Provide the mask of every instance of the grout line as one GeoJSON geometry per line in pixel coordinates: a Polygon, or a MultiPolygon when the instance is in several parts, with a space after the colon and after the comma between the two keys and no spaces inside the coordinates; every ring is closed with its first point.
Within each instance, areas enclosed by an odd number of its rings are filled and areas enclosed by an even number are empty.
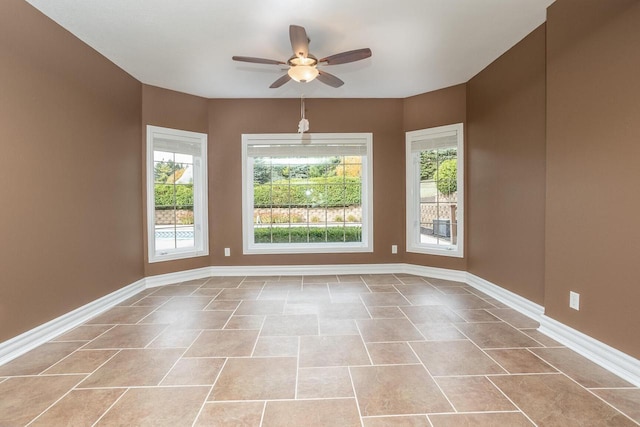
{"type": "Polygon", "coordinates": [[[296,368],[295,388],[294,393],[294,397],[297,401],[298,397],[298,384],[299,380],[300,360],[300,359],[301,337],[297,337],[298,344],[297,347],[296,368]]]}
{"type": "Polygon", "coordinates": [[[498,386],[493,382],[489,376],[486,376],[487,380],[516,408],[535,426],[537,426],[537,425],[529,416],[498,386]]]}
{"type": "Polygon", "coordinates": [[[447,401],[451,406],[455,412],[458,412],[455,406],[444,391],[443,390],[427,367],[422,361],[422,360],[418,355],[414,348],[410,345],[409,346],[409,347],[413,353],[416,358],[420,363],[441,393],[445,398],[447,401]]]}
{"type": "MultiPolygon", "coordinates": [[[[162,383],[176,366],[190,348],[192,346],[188,346],[190,347],[185,348],[181,355],[179,356],[171,367],[162,378],[158,383],[157,385],[161,387],[162,383]]],[[[194,341],[195,342],[200,336],[203,332],[202,330],[198,335],[194,341]]]]}
{"type": "Polygon", "coordinates": [[[266,399],[263,404],[263,407],[260,421],[259,426],[260,427],[262,427],[265,414],[266,410],[266,406],[267,402],[266,399]]]}
{"type": "Polygon", "coordinates": [[[209,389],[209,391],[205,396],[204,400],[197,414],[196,415],[192,424],[192,427],[195,426],[195,425],[203,410],[208,401],[208,399],[212,392],[214,387],[221,375],[221,374],[226,366],[228,359],[229,358],[225,358],[225,359],[222,366],[221,367],[209,389]]]}
{"type": "Polygon", "coordinates": [[[356,389],[353,379],[352,373],[351,371],[351,367],[347,367],[348,371],[350,380],[352,386],[352,390],[354,394],[354,398],[357,409],[358,410],[359,418],[362,427],[363,423],[363,418],[362,413],[361,411],[356,389]]]}
{"type": "Polygon", "coordinates": [[[27,426],[31,424],[39,418],[46,412],[72,392],[75,388],[78,385],[88,377],[88,375],[85,375],[72,387],[66,392],[41,412],[34,418],[25,425],[27,426]]]}
{"type": "Polygon", "coordinates": [[[126,388],[124,392],[104,411],[92,425],[92,427],[96,426],[105,415],[119,402],[130,389],[131,388],[126,388]]]}

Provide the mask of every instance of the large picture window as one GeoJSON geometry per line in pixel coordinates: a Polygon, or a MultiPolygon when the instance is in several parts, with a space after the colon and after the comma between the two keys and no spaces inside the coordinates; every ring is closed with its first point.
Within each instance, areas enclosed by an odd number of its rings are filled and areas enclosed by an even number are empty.
{"type": "Polygon", "coordinates": [[[464,162],[463,129],[462,123],[406,133],[406,187],[407,251],[429,254],[463,257],[464,194],[463,183],[464,162]]]}
{"type": "Polygon", "coordinates": [[[148,231],[148,250],[149,262],[153,262],[191,257],[208,255],[207,198],[207,175],[206,158],[207,138],[205,134],[151,126],[147,126],[147,209],[148,231]]]}
{"type": "Polygon", "coordinates": [[[308,253],[331,252],[369,252],[373,251],[372,210],[372,134],[273,134],[269,135],[243,135],[242,147],[243,157],[243,213],[244,253],[308,253]]]}

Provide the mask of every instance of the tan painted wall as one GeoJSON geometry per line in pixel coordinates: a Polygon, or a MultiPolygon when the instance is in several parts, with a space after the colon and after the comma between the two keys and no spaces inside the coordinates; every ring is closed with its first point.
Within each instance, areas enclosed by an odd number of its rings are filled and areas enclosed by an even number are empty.
{"type": "MultiPolygon", "coordinates": [[[[403,128],[404,132],[458,123],[466,123],[466,83],[455,86],[403,99],[403,128]]],[[[466,270],[468,249],[465,249],[465,258],[458,258],[410,253],[404,253],[404,262],[420,265],[458,270],[466,270]]],[[[405,185],[403,181],[402,187],[397,190],[403,194],[403,239],[399,250],[406,251],[406,245],[404,235],[407,226],[404,219],[405,203],[405,185]]],[[[403,177],[406,172],[404,161],[405,151],[403,142],[402,151],[403,161],[401,166],[403,177]]],[[[465,229],[469,221],[468,208],[465,206],[465,229]]],[[[468,236],[465,236],[465,246],[468,246],[468,236]]],[[[468,161],[465,170],[465,176],[468,172],[468,161]]],[[[469,194],[465,194],[465,205],[469,194]]]]}
{"type": "Polygon", "coordinates": [[[543,24],[468,82],[467,108],[468,220],[468,271],[501,286],[539,304],[543,304],[544,294],[545,141],[545,28],[543,24]]]}
{"type": "Polygon", "coordinates": [[[555,2],[548,10],[547,33],[547,139],[546,260],[545,306],[547,315],[635,357],[640,357],[640,311],[637,306],[640,299],[640,225],[637,220],[640,209],[640,24],[640,3],[636,0],[569,0],[555,2]],[[581,293],[580,312],[568,308],[569,289],[581,293]]]}
{"type": "Polygon", "coordinates": [[[140,149],[141,120],[140,83],[22,0],[2,0],[0,4],[0,144],[3,182],[0,191],[0,342],[10,338],[116,290],[143,277],[140,196],[141,192],[140,149]]]}
{"type": "MultiPolygon", "coordinates": [[[[142,138],[141,149],[142,157],[141,161],[142,179],[146,183],[146,126],[151,125],[203,133],[208,133],[208,100],[204,98],[143,84],[142,91],[142,138]]],[[[145,275],[150,276],[154,275],[206,267],[211,265],[209,257],[201,257],[148,264],[146,197],[146,186],[143,186],[141,205],[144,213],[143,224],[144,257],[145,275]]]]}
{"type": "Polygon", "coordinates": [[[374,253],[344,254],[246,255],[242,255],[241,189],[241,133],[295,133],[300,116],[300,99],[243,99],[225,100],[210,100],[209,121],[209,164],[211,252],[212,265],[264,265],[368,263],[400,262],[401,255],[391,255],[391,244],[401,245],[403,240],[403,164],[402,101],[394,99],[310,99],[306,101],[306,116],[309,120],[311,132],[373,132],[374,184],[374,253]],[[223,257],[223,247],[231,248],[231,257],[223,257]]]}

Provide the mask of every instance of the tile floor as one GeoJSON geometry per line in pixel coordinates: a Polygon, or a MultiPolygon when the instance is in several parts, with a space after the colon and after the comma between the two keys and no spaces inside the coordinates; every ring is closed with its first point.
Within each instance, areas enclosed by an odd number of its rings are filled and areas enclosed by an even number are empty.
{"type": "Polygon", "coordinates": [[[326,275],[297,277],[215,277],[149,289],[0,368],[0,426],[89,426],[93,425],[206,426],[366,426],[637,426],[640,422],[640,390],[536,331],[537,323],[463,283],[406,275],[326,275]]]}

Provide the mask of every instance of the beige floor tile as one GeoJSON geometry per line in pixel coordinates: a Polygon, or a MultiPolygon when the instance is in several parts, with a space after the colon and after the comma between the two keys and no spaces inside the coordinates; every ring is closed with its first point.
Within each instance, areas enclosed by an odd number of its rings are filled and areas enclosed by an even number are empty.
{"type": "Polygon", "coordinates": [[[265,404],[262,402],[210,402],[205,404],[200,415],[195,424],[196,427],[208,427],[212,426],[219,427],[259,427],[261,420],[265,404]]]}
{"type": "Polygon", "coordinates": [[[402,311],[397,307],[381,307],[377,306],[375,307],[368,307],[368,310],[372,318],[404,318],[406,317],[402,311]]]}
{"type": "Polygon", "coordinates": [[[319,319],[319,325],[320,335],[359,335],[358,329],[354,320],[350,319],[319,319]]]}
{"type": "Polygon", "coordinates": [[[242,301],[242,302],[234,314],[237,315],[279,315],[283,314],[285,302],[283,301],[242,301]]]}
{"type": "Polygon", "coordinates": [[[201,287],[195,291],[190,295],[196,297],[198,296],[214,298],[216,296],[222,291],[222,289],[214,288],[207,288],[201,287]]]}
{"type": "Polygon", "coordinates": [[[464,323],[465,321],[462,317],[458,316],[454,311],[445,306],[433,305],[427,306],[408,306],[400,308],[405,314],[414,324],[437,323],[450,323],[459,322],[464,323]]]}
{"type": "Polygon", "coordinates": [[[223,329],[255,329],[259,330],[262,326],[266,316],[246,315],[248,316],[240,315],[241,316],[233,315],[229,320],[223,329]]]}
{"type": "Polygon", "coordinates": [[[86,324],[135,324],[157,308],[154,307],[115,307],[86,322],[86,324]]]}
{"type": "Polygon", "coordinates": [[[333,294],[353,293],[357,294],[364,293],[368,293],[371,291],[363,281],[357,281],[359,282],[334,283],[327,286],[332,295],[333,294]]]}
{"type": "Polygon", "coordinates": [[[370,361],[363,343],[360,337],[356,336],[304,336],[300,338],[300,352],[299,361],[300,367],[324,367],[339,366],[362,365],[369,365],[370,361]]]}
{"type": "Polygon", "coordinates": [[[541,348],[532,350],[535,354],[585,387],[597,387],[601,388],[622,387],[632,387],[632,384],[624,380],[569,349],[565,348],[541,348]]]}
{"type": "Polygon", "coordinates": [[[337,294],[331,294],[330,300],[326,303],[341,304],[363,304],[359,294],[351,293],[341,293],[337,294]]]}
{"type": "Polygon", "coordinates": [[[367,346],[371,359],[375,365],[398,364],[403,364],[420,363],[420,362],[412,350],[406,342],[395,342],[393,343],[368,343],[367,346]]]}
{"type": "Polygon", "coordinates": [[[37,375],[50,367],[83,345],[83,342],[49,342],[42,345],[9,362],[4,365],[0,366],[0,376],[37,375]]]}
{"type": "Polygon", "coordinates": [[[363,418],[363,426],[366,427],[431,427],[431,426],[425,415],[417,415],[413,416],[404,416],[382,417],[377,417],[363,418]]]}
{"type": "MultiPolygon", "coordinates": [[[[318,306],[318,314],[319,318],[328,319],[369,319],[370,315],[362,302],[347,302],[343,303],[333,302],[335,303],[322,304],[318,306]]],[[[359,300],[359,296],[356,296],[359,300]]]]}
{"type": "Polygon", "coordinates": [[[366,319],[357,321],[358,327],[365,342],[379,342],[402,341],[425,340],[420,333],[410,321],[406,319],[366,319]]]}
{"type": "Polygon", "coordinates": [[[192,294],[201,286],[195,285],[190,286],[188,285],[168,285],[166,286],[161,286],[148,296],[188,296],[192,294]]]}
{"type": "Polygon", "coordinates": [[[71,389],[85,377],[81,375],[63,375],[59,376],[27,377],[10,378],[0,384],[0,426],[19,426],[24,425],[37,416],[71,389]]]}
{"type": "Polygon", "coordinates": [[[421,414],[431,412],[447,412],[453,410],[423,366],[419,365],[399,365],[392,366],[354,367],[350,369],[358,403],[362,416],[413,414],[421,414]]]}
{"type": "Polygon", "coordinates": [[[44,374],[90,374],[118,352],[117,350],[78,350],[45,371],[44,374]]]}
{"type": "Polygon", "coordinates": [[[496,413],[474,414],[452,414],[428,415],[433,427],[511,427],[535,427],[522,413],[496,413]]]}
{"type": "Polygon", "coordinates": [[[522,314],[517,311],[510,308],[501,308],[499,309],[494,309],[486,310],[490,313],[508,323],[512,326],[519,329],[522,328],[528,328],[535,329],[540,326],[538,322],[522,314]]]}
{"type": "Polygon", "coordinates": [[[202,285],[202,288],[215,288],[219,289],[228,288],[237,288],[242,282],[244,278],[242,277],[215,277],[210,279],[202,285]]]}
{"type": "Polygon", "coordinates": [[[103,334],[86,345],[84,349],[100,349],[143,348],[153,341],[157,336],[167,328],[167,325],[155,325],[118,325],[103,334]]]}
{"type": "Polygon", "coordinates": [[[190,285],[196,285],[200,286],[210,280],[209,278],[201,278],[197,279],[194,279],[185,281],[180,283],[181,286],[190,285]]]}
{"type": "Polygon", "coordinates": [[[415,342],[410,344],[416,353],[430,373],[435,376],[468,375],[479,375],[505,373],[505,371],[472,343],[468,341],[436,341],[432,342],[415,342]]]}
{"type": "Polygon", "coordinates": [[[464,309],[462,310],[457,310],[456,314],[463,318],[467,322],[471,323],[486,322],[500,322],[501,320],[487,311],[483,309],[464,309]]]}
{"type": "Polygon", "coordinates": [[[69,427],[74,426],[80,427],[93,425],[100,417],[127,389],[96,389],[94,390],[75,390],[71,392],[36,419],[30,426],[36,427],[67,426],[69,427]]]}
{"type": "MultiPolygon", "coordinates": [[[[289,294],[289,290],[263,290],[258,297],[257,301],[286,301],[289,294]]],[[[279,314],[277,313],[271,313],[274,314],[279,314]]]]}
{"type": "Polygon", "coordinates": [[[330,398],[341,398],[354,396],[348,368],[346,367],[334,367],[332,368],[302,368],[298,370],[297,399],[330,398]]]}
{"type": "Polygon", "coordinates": [[[465,286],[466,284],[462,282],[450,280],[434,278],[430,277],[425,277],[425,280],[431,284],[437,287],[450,286],[465,286]]]}
{"type": "Polygon", "coordinates": [[[526,373],[544,373],[557,372],[557,370],[526,349],[499,349],[497,350],[486,350],[486,353],[511,374],[526,373]]]}
{"type": "Polygon", "coordinates": [[[537,330],[533,329],[522,329],[521,331],[535,340],[545,347],[564,347],[563,345],[537,330]]]}
{"type": "Polygon", "coordinates": [[[454,309],[492,309],[497,307],[477,296],[472,294],[454,294],[452,295],[444,295],[439,299],[442,304],[454,309]]]}
{"type": "Polygon", "coordinates": [[[300,281],[290,282],[270,281],[265,283],[263,289],[265,291],[298,291],[302,290],[302,282],[300,281]]]}
{"type": "Polygon", "coordinates": [[[209,387],[159,387],[157,388],[143,388],[129,389],[105,415],[97,424],[97,426],[142,426],[159,427],[164,426],[171,427],[187,425],[191,425],[195,419],[206,397],[209,387]]]}
{"type": "Polygon", "coordinates": [[[361,294],[360,297],[364,303],[367,307],[380,306],[402,306],[410,304],[408,300],[401,294],[397,292],[378,292],[374,293],[366,294],[361,294]]]}
{"type": "Polygon", "coordinates": [[[466,336],[477,344],[480,348],[506,348],[529,347],[539,347],[540,344],[511,326],[504,323],[468,323],[466,324],[457,324],[456,327],[463,332],[466,336]]]}
{"type": "Polygon", "coordinates": [[[357,408],[354,399],[323,399],[321,400],[287,401],[273,402],[267,402],[265,409],[264,418],[262,425],[264,427],[289,427],[293,426],[316,427],[360,427],[361,425],[357,408]]]}
{"type": "Polygon", "coordinates": [[[307,275],[303,276],[303,282],[304,284],[311,283],[334,283],[338,282],[338,279],[336,275],[316,275],[306,276],[307,275]]]}
{"type": "Polygon", "coordinates": [[[187,348],[192,344],[202,331],[196,330],[188,330],[168,329],[163,332],[148,345],[147,348],[187,348]]]}
{"type": "Polygon", "coordinates": [[[383,284],[381,285],[368,285],[369,290],[374,293],[382,292],[384,293],[395,292],[399,292],[395,287],[395,285],[389,284],[383,284]]]}
{"type": "Polygon", "coordinates": [[[425,278],[424,277],[412,275],[396,274],[396,277],[404,284],[425,284],[427,283],[425,278]]]}
{"type": "Polygon", "coordinates": [[[201,310],[208,306],[213,299],[213,297],[201,296],[174,296],[167,302],[158,308],[158,310],[184,311],[188,311],[201,310]]]}
{"type": "Polygon", "coordinates": [[[258,336],[259,331],[255,330],[215,330],[211,331],[204,331],[196,340],[185,354],[185,357],[239,357],[251,355],[258,336]]]}
{"type": "Polygon", "coordinates": [[[441,323],[431,323],[427,324],[416,325],[419,330],[427,341],[440,341],[463,340],[467,340],[467,337],[460,332],[456,327],[451,324],[441,323]]]}
{"type": "MultiPolygon", "coordinates": [[[[239,305],[240,305],[241,301],[237,300],[226,300],[220,301],[214,299],[204,310],[213,310],[232,311],[236,310],[239,305]]],[[[238,314],[245,314],[243,313],[235,313],[238,314]]],[[[248,314],[253,314],[252,312],[248,314]]]]}
{"type": "Polygon", "coordinates": [[[293,399],[295,395],[297,362],[295,358],[230,358],[225,365],[208,399],[212,401],[229,400],[254,400],[293,399]]]}
{"type": "Polygon", "coordinates": [[[256,300],[261,291],[256,289],[225,289],[221,292],[215,298],[216,301],[225,300],[256,300]]]}
{"type": "Polygon", "coordinates": [[[442,305],[444,296],[443,294],[436,290],[434,290],[434,294],[403,294],[408,301],[413,305],[417,306],[436,305],[442,305]]]}
{"type": "Polygon", "coordinates": [[[260,333],[261,336],[290,336],[313,335],[318,335],[318,319],[316,315],[271,315],[266,317],[264,324],[260,333]]]}
{"type": "Polygon", "coordinates": [[[535,374],[533,375],[516,375],[491,377],[491,381],[499,387],[513,402],[539,426],[556,426],[560,427],[575,426],[608,426],[613,427],[634,426],[636,424],[614,409],[563,375],[559,374],[535,374]]]}
{"type": "Polygon", "coordinates": [[[178,360],[173,367],[162,381],[160,385],[166,386],[171,385],[213,385],[226,359],[218,358],[183,358],[178,360]]]}
{"type": "Polygon", "coordinates": [[[449,286],[445,287],[439,287],[438,290],[439,291],[444,294],[468,294],[472,293],[468,291],[465,287],[457,286],[449,286]]]}
{"type": "Polygon", "coordinates": [[[147,296],[137,301],[133,306],[140,306],[159,307],[167,302],[172,298],[167,296],[147,296]]]}
{"type": "Polygon", "coordinates": [[[406,296],[415,295],[432,296],[436,299],[442,295],[437,289],[424,281],[420,281],[420,283],[412,284],[396,284],[395,287],[399,292],[406,296]]]}
{"type": "Polygon", "coordinates": [[[436,381],[455,409],[459,412],[477,412],[500,411],[513,411],[518,410],[508,400],[487,378],[480,376],[470,376],[468,377],[444,377],[436,378],[436,381]]]}
{"type": "Polygon", "coordinates": [[[172,329],[193,329],[197,330],[208,329],[219,329],[223,328],[233,311],[223,311],[205,310],[203,311],[156,311],[143,319],[139,324],[169,324],[172,329]]]}
{"type": "Polygon", "coordinates": [[[238,284],[238,289],[263,289],[265,284],[269,282],[244,282],[239,285],[238,284]]]}
{"type": "Polygon", "coordinates": [[[179,358],[183,351],[182,349],[138,349],[134,350],[122,350],[87,378],[78,388],[112,387],[149,386],[156,386],[179,358]]]}
{"type": "Polygon", "coordinates": [[[597,389],[591,391],[619,410],[640,424],[640,388],[634,388],[632,389],[597,389]]]}
{"type": "Polygon", "coordinates": [[[337,275],[339,281],[342,282],[349,282],[351,283],[355,282],[359,282],[363,281],[361,275],[357,274],[344,274],[340,275],[337,275]]]}
{"type": "Polygon", "coordinates": [[[114,326],[108,325],[81,325],[59,336],[52,340],[52,342],[69,341],[89,341],[97,337],[108,330],[114,326]]]}
{"type": "Polygon", "coordinates": [[[388,284],[400,284],[401,282],[392,274],[372,274],[368,275],[363,275],[361,276],[367,285],[388,284]]]}
{"type": "Polygon", "coordinates": [[[286,299],[287,303],[331,303],[331,294],[326,290],[318,290],[310,289],[312,290],[292,291],[288,291],[286,299]]]}
{"type": "Polygon", "coordinates": [[[259,337],[254,350],[253,355],[255,357],[297,357],[298,353],[298,347],[299,337],[259,337]]]}

